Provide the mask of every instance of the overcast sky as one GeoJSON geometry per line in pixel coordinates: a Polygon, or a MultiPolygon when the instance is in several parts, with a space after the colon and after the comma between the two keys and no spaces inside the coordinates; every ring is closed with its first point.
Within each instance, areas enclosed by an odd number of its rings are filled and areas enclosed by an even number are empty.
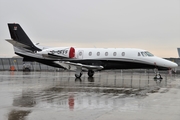
{"type": "Polygon", "coordinates": [[[130,48],[141,48],[149,51],[157,56],[164,57],[178,57],[177,51],[177,47],[180,47],[180,0],[0,0],[0,57],[7,57],[14,56],[13,48],[11,44],[5,41],[5,39],[10,38],[9,31],[6,23],[19,23],[33,42],[38,43],[42,45],[59,47],[64,46],[89,47],[130,48]]]}

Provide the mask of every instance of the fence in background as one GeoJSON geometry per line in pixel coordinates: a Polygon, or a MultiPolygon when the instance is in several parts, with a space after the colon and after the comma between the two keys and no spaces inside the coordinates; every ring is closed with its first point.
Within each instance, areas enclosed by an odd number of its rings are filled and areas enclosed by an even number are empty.
{"type": "MultiPolygon", "coordinates": [[[[23,58],[0,58],[0,71],[6,71],[13,70],[13,69],[17,71],[23,71],[24,67],[27,66],[29,67],[31,71],[52,71],[61,70],[61,69],[53,67],[46,65],[36,62],[23,62],[23,58]]],[[[179,65],[180,66],[180,62],[180,58],[165,58],[171,61],[173,61],[179,65]]],[[[180,67],[179,67],[178,66],[177,70],[180,71],[180,67]]]]}
{"type": "Polygon", "coordinates": [[[36,62],[23,62],[23,58],[0,58],[0,71],[6,71],[13,70],[13,69],[17,71],[23,71],[24,67],[27,66],[25,67],[29,66],[27,67],[32,71],[51,71],[60,70],[57,68],[46,65],[36,62]]]}

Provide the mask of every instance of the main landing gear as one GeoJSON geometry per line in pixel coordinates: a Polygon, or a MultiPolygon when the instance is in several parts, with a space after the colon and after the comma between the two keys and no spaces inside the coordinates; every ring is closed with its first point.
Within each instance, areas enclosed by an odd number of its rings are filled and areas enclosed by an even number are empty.
{"type": "MultiPolygon", "coordinates": [[[[82,69],[81,68],[77,68],[75,75],[76,78],[81,78],[82,74],[82,69]]],[[[87,73],[89,77],[93,77],[94,73],[94,71],[92,70],[88,70],[88,73],[87,73]]]]}
{"type": "Polygon", "coordinates": [[[163,79],[160,74],[157,68],[155,68],[154,71],[156,75],[155,75],[154,79],[157,79],[162,80],[163,79]]]}
{"type": "Polygon", "coordinates": [[[94,73],[94,71],[92,70],[88,70],[88,75],[89,77],[93,77],[94,73]]]}
{"type": "Polygon", "coordinates": [[[82,68],[81,67],[77,67],[77,69],[75,75],[76,78],[81,78],[82,74],[82,68]]]}
{"type": "Polygon", "coordinates": [[[77,78],[81,78],[82,74],[83,73],[78,73],[80,74],[75,74],[76,79],[77,78]]]}

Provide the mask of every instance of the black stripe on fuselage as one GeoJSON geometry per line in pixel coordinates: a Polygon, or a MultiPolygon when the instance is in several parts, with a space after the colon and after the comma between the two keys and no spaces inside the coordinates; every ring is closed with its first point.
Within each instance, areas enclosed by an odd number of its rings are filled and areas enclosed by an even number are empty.
{"type": "MultiPolygon", "coordinates": [[[[152,65],[148,63],[146,63],[143,61],[138,61],[134,62],[134,60],[128,59],[124,59],[127,61],[123,61],[123,59],[120,60],[116,59],[106,59],[102,60],[98,59],[62,59],[62,61],[67,61],[75,63],[80,63],[86,65],[92,65],[99,66],[103,66],[103,70],[116,69],[152,69],[156,68],[160,70],[168,70],[169,68],[158,66],[152,65]]],[[[53,60],[40,59],[24,55],[17,53],[16,54],[18,55],[26,58],[27,59],[34,61],[35,61],[51,66],[60,68],[64,68],[58,64],[56,64],[52,61],[55,61],[53,60]]]]}
{"type": "Polygon", "coordinates": [[[109,60],[96,60],[90,59],[92,60],[69,60],[70,62],[79,63],[87,65],[92,65],[101,66],[105,67],[102,69],[106,70],[113,69],[152,69],[156,68],[160,70],[168,70],[169,68],[158,66],[152,65],[148,63],[143,62],[139,63],[141,62],[134,62],[133,60],[133,62],[129,60],[127,61],[109,60]]]}

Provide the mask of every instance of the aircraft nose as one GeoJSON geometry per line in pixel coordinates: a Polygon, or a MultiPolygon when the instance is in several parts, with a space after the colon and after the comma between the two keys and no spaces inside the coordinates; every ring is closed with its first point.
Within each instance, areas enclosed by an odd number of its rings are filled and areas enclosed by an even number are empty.
{"type": "Polygon", "coordinates": [[[173,63],[172,66],[173,68],[178,67],[178,64],[177,63],[173,63]]]}
{"type": "Polygon", "coordinates": [[[178,64],[174,62],[171,62],[170,60],[169,66],[170,68],[174,68],[178,67],[178,64]]]}
{"type": "Polygon", "coordinates": [[[168,68],[174,68],[178,67],[178,64],[172,61],[164,59],[164,66],[166,66],[168,68]]]}

